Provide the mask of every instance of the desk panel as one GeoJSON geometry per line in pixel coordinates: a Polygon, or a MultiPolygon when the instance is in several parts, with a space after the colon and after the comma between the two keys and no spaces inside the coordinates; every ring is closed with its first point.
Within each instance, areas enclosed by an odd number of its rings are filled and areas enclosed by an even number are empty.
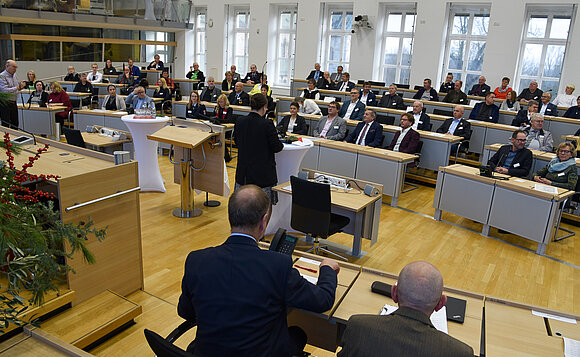
{"type": "Polygon", "coordinates": [[[473,180],[451,174],[447,172],[439,172],[439,175],[443,175],[444,184],[442,185],[439,206],[435,208],[471,219],[484,224],[488,223],[489,211],[495,187],[493,182],[488,183],[473,180]]]}
{"type": "Polygon", "coordinates": [[[349,152],[342,150],[321,146],[319,154],[317,169],[321,171],[348,177],[355,177],[356,170],[357,154],[356,152],[349,152]]]}
{"type": "Polygon", "coordinates": [[[381,158],[369,156],[361,152],[358,156],[358,161],[356,167],[356,171],[355,178],[378,183],[383,184],[383,194],[392,197],[391,206],[396,207],[403,186],[406,163],[389,160],[386,158],[381,158]]]}

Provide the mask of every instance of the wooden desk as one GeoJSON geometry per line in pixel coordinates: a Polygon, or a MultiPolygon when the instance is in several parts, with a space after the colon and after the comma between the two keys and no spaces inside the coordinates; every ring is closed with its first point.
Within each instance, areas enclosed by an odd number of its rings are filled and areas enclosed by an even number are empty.
{"type": "MultiPolygon", "coordinates": [[[[186,107],[188,103],[188,100],[183,100],[181,101],[173,101],[172,103],[173,115],[177,117],[186,118],[186,107]]],[[[244,106],[230,105],[233,111],[233,114],[238,115],[244,116],[248,114],[251,110],[249,106],[244,106]]],[[[206,107],[206,109],[214,109],[217,103],[206,102],[202,102],[206,107]]]]}
{"type": "Polygon", "coordinates": [[[127,115],[127,112],[123,111],[114,111],[98,109],[88,110],[90,109],[83,109],[74,111],[74,128],[78,130],[84,131],[87,126],[94,126],[94,125],[121,130],[128,131],[127,127],[121,119],[122,116],[127,115]]]}
{"type": "Polygon", "coordinates": [[[174,83],[179,84],[180,89],[183,97],[188,98],[190,93],[195,89],[197,89],[198,85],[200,81],[199,80],[185,79],[173,79],[174,83]]]}
{"type": "Polygon", "coordinates": [[[578,325],[577,317],[571,316],[572,319],[576,320],[576,324],[569,323],[549,318],[547,319],[549,324],[550,329],[552,336],[565,337],[571,338],[576,340],[580,340],[580,325],[578,325]]]}
{"type": "Polygon", "coordinates": [[[47,135],[49,138],[56,139],[60,137],[60,128],[56,121],[55,114],[66,110],[66,106],[58,106],[40,107],[37,105],[27,105],[18,104],[19,124],[20,127],[25,130],[33,133],[47,135]]]}

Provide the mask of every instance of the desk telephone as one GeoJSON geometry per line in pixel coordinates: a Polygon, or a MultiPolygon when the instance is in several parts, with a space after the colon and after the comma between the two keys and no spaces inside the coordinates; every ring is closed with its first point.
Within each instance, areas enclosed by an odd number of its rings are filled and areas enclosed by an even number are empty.
{"type": "Polygon", "coordinates": [[[276,251],[284,254],[291,255],[293,252],[298,240],[298,238],[286,234],[286,229],[279,228],[276,233],[271,242],[269,250],[276,251]]]}

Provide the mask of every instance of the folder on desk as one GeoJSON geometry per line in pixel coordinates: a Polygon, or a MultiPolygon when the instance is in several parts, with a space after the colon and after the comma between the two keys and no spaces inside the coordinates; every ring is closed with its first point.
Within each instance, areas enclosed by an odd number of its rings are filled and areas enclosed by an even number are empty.
{"type": "Polygon", "coordinates": [[[460,323],[464,323],[465,314],[466,308],[466,301],[464,300],[455,298],[448,296],[447,299],[446,310],[447,308],[447,320],[456,322],[460,323]]]}

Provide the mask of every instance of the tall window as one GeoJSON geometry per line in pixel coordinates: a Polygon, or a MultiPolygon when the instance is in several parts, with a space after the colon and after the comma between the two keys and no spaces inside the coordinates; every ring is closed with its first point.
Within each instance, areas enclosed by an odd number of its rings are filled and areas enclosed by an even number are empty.
{"type": "MultiPolygon", "coordinates": [[[[168,46],[160,44],[156,44],[154,45],[146,45],[144,53],[142,53],[143,57],[141,59],[142,62],[149,62],[153,61],[155,55],[157,54],[160,56],[160,60],[167,64],[173,63],[173,53],[169,50],[168,46]]],[[[142,31],[140,36],[142,40],[153,41],[168,41],[168,33],[164,32],[142,31]]]]}
{"type": "Polygon", "coordinates": [[[454,80],[461,79],[464,84],[464,89],[470,88],[477,83],[481,73],[483,63],[489,24],[489,8],[473,10],[459,9],[452,8],[450,12],[447,37],[446,50],[446,69],[443,74],[442,81],[450,71],[454,76],[454,80]]]}
{"type": "Polygon", "coordinates": [[[345,72],[349,69],[351,42],[351,33],[353,22],[353,14],[352,7],[348,8],[340,8],[334,7],[328,9],[325,20],[326,36],[325,35],[326,45],[326,50],[324,63],[324,67],[331,73],[336,72],[336,68],[341,64],[345,72]]]}
{"type": "Polygon", "coordinates": [[[228,18],[228,60],[229,64],[225,64],[228,71],[231,64],[236,64],[238,73],[243,73],[248,70],[249,31],[250,21],[250,12],[249,7],[244,7],[230,6],[230,15],[228,18]]]}
{"type": "Polygon", "coordinates": [[[195,53],[194,60],[199,64],[203,71],[207,71],[206,56],[206,8],[195,8],[195,21],[194,26],[195,32],[195,53]]]}
{"type": "Polygon", "coordinates": [[[294,70],[295,40],[296,34],[297,12],[297,6],[292,7],[280,7],[278,13],[278,31],[276,57],[276,74],[274,83],[279,85],[288,86],[290,85],[290,80],[293,76],[294,70]]]}
{"type": "Polygon", "coordinates": [[[568,37],[571,20],[572,9],[568,8],[566,12],[546,11],[528,11],[520,53],[519,82],[519,91],[528,87],[530,82],[535,80],[543,91],[551,90],[554,96],[558,90],[560,78],[568,37]]]}
{"type": "Polygon", "coordinates": [[[415,7],[406,10],[400,9],[396,10],[387,9],[385,17],[385,25],[383,33],[381,62],[380,67],[380,75],[385,83],[393,83],[408,84],[410,75],[413,49],[413,39],[416,17],[416,11],[415,7]]]}

